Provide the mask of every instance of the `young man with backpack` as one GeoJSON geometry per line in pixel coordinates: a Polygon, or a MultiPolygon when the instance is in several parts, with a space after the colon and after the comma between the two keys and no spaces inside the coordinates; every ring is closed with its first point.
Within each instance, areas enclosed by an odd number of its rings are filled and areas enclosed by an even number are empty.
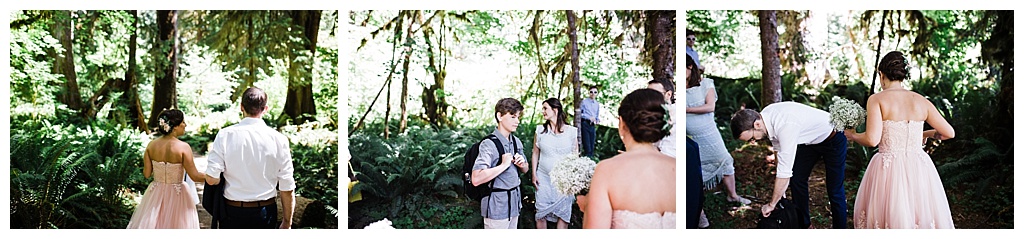
{"type": "MultiPolygon", "coordinates": [[[[519,117],[524,108],[518,100],[511,98],[505,98],[498,101],[495,107],[495,115],[497,126],[494,132],[476,145],[477,154],[468,177],[467,194],[472,198],[480,197],[481,209],[485,229],[517,229],[519,212],[521,208],[520,174],[528,171],[528,164],[523,155],[522,142],[512,134],[517,128],[519,124],[519,117]],[[481,188],[484,193],[480,193],[481,188]]],[[[467,155],[467,162],[472,159],[473,147],[467,155]]]]}

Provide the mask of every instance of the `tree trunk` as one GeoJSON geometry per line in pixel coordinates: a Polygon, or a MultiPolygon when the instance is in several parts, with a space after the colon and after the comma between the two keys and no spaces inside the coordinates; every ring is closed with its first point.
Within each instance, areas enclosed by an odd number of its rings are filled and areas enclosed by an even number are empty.
{"type": "Polygon", "coordinates": [[[428,72],[432,75],[434,82],[431,86],[423,88],[424,92],[422,98],[428,119],[432,125],[437,127],[446,126],[450,126],[448,119],[447,111],[448,105],[446,101],[445,82],[446,74],[445,65],[442,59],[439,62],[438,58],[442,58],[444,53],[443,49],[444,19],[442,16],[441,21],[442,30],[438,44],[438,49],[437,53],[441,53],[442,57],[436,57],[433,49],[432,42],[433,31],[426,21],[423,25],[423,34],[425,42],[427,46],[428,64],[428,72]]]}
{"type": "MultiPolygon", "coordinates": [[[[579,66],[579,55],[577,42],[576,21],[576,16],[572,10],[566,10],[565,12],[567,20],[567,31],[569,39],[569,49],[571,52],[571,56],[572,78],[574,90],[574,110],[575,114],[573,118],[573,123],[576,127],[580,127],[581,121],[581,109],[580,105],[582,101],[581,94],[581,82],[579,76],[580,69],[579,66]]],[[[577,142],[582,143],[582,133],[577,132],[577,142]]]]}
{"type": "Polygon", "coordinates": [[[74,55],[72,45],[73,27],[74,23],[71,15],[71,11],[53,11],[54,15],[54,20],[50,27],[50,33],[61,45],[63,52],[49,52],[54,61],[52,68],[52,72],[64,76],[64,82],[61,90],[57,95],[57,101],[67,105],[69,109],[77,111],[83,110],[84,106],[77,81],[77,75],[75,70],[74,55]]]}
{"type": "Polygon", "coordinates": [[[149,129],[146,125],[143,111],[142,109],[137,87],[139,82],[137,76],[138,67],[136,58],[137,52],[138,24],[139,19],[137,10],[131,10],[133,29],[130,35],[129,45],[128,66],[125,77],[125,82],[122,86],[121,91],[124,92],[121,97],[122,101],[121,105],[125,106],[127,110],[127,122],[129,126],[149,134],[149,129]]]}
{"type": "MultiPolygon", "coordinates": [[[[875,89],[876,82],[878,75],[878,67],[880,56],[881,45],[883,41],[884,37],[884,32],[886,21],[886,17],[889,13],[889,10],[884,10],[881,18],[882,20],[881,26],[878,32],[878,45],[876,51],[876,60],[874,66],[875,71],[873,71],[873,74],[871,86],[869,89],[869,95],[873,94],[875,89]]],[[[866,104],[866,97],[865,102],[861,102],[866,104]]]]}
{"type": "Polygon", "coordinates": [[[999,88],[996,96],[996,100],[995,125],[1010,128],[999,138],[993,141],[1002,149],[1012,148],[1013,140],[1012,126],[1014,121],[1013,106],[1014,102],[1013,71],[1014,58],[1013,51],[1013,11],[1000,10],[995,12],[995,19],[993,29],[989,38],[982,43],[982,54],[985,58],[997,63],[999,71],[999,88]]]}
{"type": "Polygon", "coordinates": [[[313,67],[315,60],[316,47],[321,15],[321,10],[299,10],[291,12],[293,24],[299,26],[305,39],[300,50],[309,50],[309,58],[304,61],[297,61],[293,58],[294,69],[289,72],[289,82],[287,95],[283,113],[294,124],[302,124],[306,122],[315,120],[316,110],[316,106],[313,97],[313,67]]]}
{"type": "Polygon", "coordinates": [[[177,108],[177,92],[176,88],[177,74],[177,52],[178,46],[175,38],[177,29],[177,10],[157,10],[157,22],[159,31],[158,35],[157,44],[154,44],[157,54],[155,55],[157,68],[154,83],[153,93],[154,97],[149,121],[149,127],[154,128],[158,126],[158,119],[159,115],[163,110],[177,108]]]}
{"type": "Polygon", "coordinates": [[[412,38],[413,30],[412,28],[414,21],[410,21],[409,26],[406,32],[406,38],[405,43],[406,49],[403,59],[403,66],[400,99],[400,119],[399,132],[404,132],[407,126],[408,118],[407,104],[408,100],[408,88],[409,80],[408,76],[410,61],[412,53],[411,49],[413,42],[412,38]]]}
{"type": "Polygon", "coordinates": [[[670,80],[674,79],[675,60],[675,24],[676,10],[663,11],[646,11],[647,16],[645,29],[649,35],[643,50],[652,51],[652,75],[654,80],[670,80]]]}
{"type": "Polygon", "coordinates": [[[762,58],[762,93],[761,108],[773,103],[781,101],[782,96],[781,89],[781,67],[778,52],[778,36],[775,11],[771,10],[760,10],[758,13],[760,29],[761,48],[762,58]]]}

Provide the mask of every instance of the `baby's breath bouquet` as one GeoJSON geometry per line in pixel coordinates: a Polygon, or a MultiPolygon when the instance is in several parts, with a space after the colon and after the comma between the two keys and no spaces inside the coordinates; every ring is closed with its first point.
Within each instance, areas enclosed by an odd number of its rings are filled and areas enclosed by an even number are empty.
{"type": "Polygon", "coordinates": [[[866,116],[865,110],[858,104],[851,100],[842,98],[834,95],[832,99],[833,103],[829,107],[830,121],[838,132],[849,128],[854,128],[865,122],[866,116]]]}
{"type": "Polygon", "coordinates": [[[590,182],[597,164],[587,157],[577,156],[579,153],[573,153],[568,155],[561,161],[556,164],[552,170],[550,177],[554,186],[558,192],[564,195],[571,196],[581,194],[586,195],[589,190],[590,182]]]}

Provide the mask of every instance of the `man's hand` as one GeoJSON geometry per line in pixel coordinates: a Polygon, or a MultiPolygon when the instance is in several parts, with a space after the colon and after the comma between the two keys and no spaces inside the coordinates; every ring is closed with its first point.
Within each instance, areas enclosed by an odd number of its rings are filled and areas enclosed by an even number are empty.
{"type": "Polygon", "coordinates": [[[279,195],[283,208],[283,216],[281,224],[279,226],[280,229],[290,229],[291,227],[295,205],[295,200],[293,191],[279,191],[279,195]]]}
{"type": "Polygon", "coordinates": [[[768,217],[774,209],[774,205],[766,204],[762,206],[761,210],[762,214],[764,217],[768,217]]]}

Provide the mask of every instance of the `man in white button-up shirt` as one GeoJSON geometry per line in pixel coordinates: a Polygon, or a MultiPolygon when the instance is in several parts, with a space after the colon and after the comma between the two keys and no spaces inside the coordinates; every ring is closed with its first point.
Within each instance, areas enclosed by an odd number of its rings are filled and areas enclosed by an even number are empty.
{"type": "Polygon", "coordinates": [[[225,211],[220,223],[220,228],[279,228],[286,229],[291,227],[294,205],[294,190],[296,186],[293,176],[293,167],[288,139],[282,134],[267,126],[261,118],[268,109],[266,92],[258,88],[249,88],[243,94],[241,101],[241,109],[245,117],[240,123],[220,130],[211,146],[208,156],[208,163],[206,179],[210,185],[220,184],[223,174],[225,211]],[[283,207],[283,216],[281,223],[277,226],[277,207],[275,196],[280,196],[283,207]]]}
{"type": "Polygon", "coordinates": [[[760,114],[752,109],[744,109],[736,113],[730,121],[734,137],[744,141],[757,140],[768,138],[777,152],[777,170],[772,197],[762,208],[763,215],[768,216],[785,193],[791,182],[793,186],[793,201],[803,214],[803,226],[810,226],[809,207],[808,178],[817,161],[824,161],[826,170],[826,185],[832,217],[833,228],[847,228],[847,204],[844,187],[847,140],[842,131],[836,131],[830,121],[829,113],[800,103],[792,102],[780,102],[766,106],[760,114]]]}

